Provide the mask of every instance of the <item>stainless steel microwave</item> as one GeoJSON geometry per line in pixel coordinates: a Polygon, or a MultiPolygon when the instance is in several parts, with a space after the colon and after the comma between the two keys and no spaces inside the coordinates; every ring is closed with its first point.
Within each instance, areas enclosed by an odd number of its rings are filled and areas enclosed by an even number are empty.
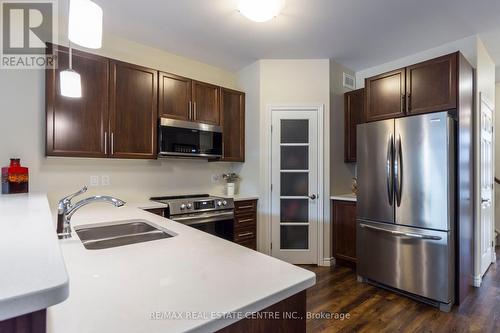
{"type": "Polygon", "coordinates": [[[218,126],[192,122],[177,120],[166,118],[161,118],[159,129],[159,156],[188,157],[214,159],[222,158],[222,128],[218,126]]]}

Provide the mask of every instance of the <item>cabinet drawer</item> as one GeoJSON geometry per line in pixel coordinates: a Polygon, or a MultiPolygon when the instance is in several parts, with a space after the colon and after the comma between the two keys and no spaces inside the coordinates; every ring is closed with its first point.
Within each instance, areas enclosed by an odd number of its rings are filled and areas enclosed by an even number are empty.
{"type": "Polygon", "coordinates": [[[253,225],[253,227],[251,227],[236,229],[234,233],[234,241],[237,243],[248,240],[255,240],[256,238],[256,229],[253,225]]]}
{"type": "Polygon", "coordinates": [[[256,225],[256,214],[254,213],[250,213],[252,214],[247,214],[235,216],[234,221],[234,225],[235,229],[239,228],[250,227],[255,227],[256,225]]]}
{"type": "Polygon", "coordinates": [[[255,213],[256,211],[257,205],[257,201],[255,200],[250,200],[248,201],[239,201],[235,202],[235,215],[240,215],[244,214],[255,213]]]}
{"type": "Polygon", "coordinates": [[[242,246],[246,247],[253,250],[256,250],[256,240],[255,238],[253,239],[243,240],[236,243],[242,246]]]}

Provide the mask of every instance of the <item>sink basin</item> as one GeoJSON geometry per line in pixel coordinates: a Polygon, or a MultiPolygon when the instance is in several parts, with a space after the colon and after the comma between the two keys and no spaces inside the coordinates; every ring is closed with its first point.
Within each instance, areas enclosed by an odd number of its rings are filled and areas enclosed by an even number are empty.
{"type": "Polygon", "coordinates": [[[75,227],[75,230],[86,249],[92,250],[104,249],[157,240],[175,236],[155,227],[144,220],[131,220],[112,223],[93,225],[95,226],[85,226],[75,227]]]}

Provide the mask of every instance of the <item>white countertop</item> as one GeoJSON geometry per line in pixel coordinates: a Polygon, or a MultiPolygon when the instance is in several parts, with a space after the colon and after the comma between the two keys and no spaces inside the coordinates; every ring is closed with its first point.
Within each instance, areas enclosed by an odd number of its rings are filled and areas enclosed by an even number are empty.
{"type": "Polygon", "coordinates": [[[357,198],[355,194],[351,193],[348,194],[345,194],[333,195],[329,198],[332,200],[349,201],[356,202],[357,200],[357,198]]]}
{"type": "Polygon", "coordinates": [[[225,198],[232,198],[235,202],[239,201],[254,200],[258,200],[260,196],[256,195],[237,194],[234,194],[236,195],[230,197],[226,195],[220,195],[215,194],[214,196],[219,196],[225,198]]]}
{"type": "Polygon", "coordinates": [[[314,273],[197,230],[144,211],[138,208],[156,208],[157,204],[146,203],[128,203],[125,207],[117,208],[103,204],[88,205],[73,216],[73,226],[105,222],[135,219],[143,219],[160,228],[178,234],[171,238],[101,250],[85,250],[75,232],[72,239],[60,241],[70,280],[70,298],[66,301],[48,309],[48,332],[64,333],[79,332],[91,333],[96,332],[212,332],[238,321],[236,317],[219,319],[211,313],[251,312],[258,311],[289,297],[315,284],[314,273]],[[152,320],[150,315],[155,312],[165,313],[170,311],[190,312],[195,318],[186,318],[186,312],[182,319],[152,320]]]}
{"type": "Polygon", "coordinates": [[[46,196],[41,194],[21,194],[17,195],[0,195],[0,303],[0,321],[49,307],[65,300],[68,296],[68,277],[60,249],[52,217],[46,196]]]}

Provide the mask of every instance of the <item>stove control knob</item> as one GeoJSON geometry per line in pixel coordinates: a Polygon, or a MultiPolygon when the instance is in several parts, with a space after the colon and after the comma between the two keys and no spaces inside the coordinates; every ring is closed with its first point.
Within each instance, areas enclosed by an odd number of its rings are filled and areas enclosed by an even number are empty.
{"type": "Polygon", "coordinates": [[[222,205],[222,201],[217,201],[217,206],[221,207],[220,206],[222,205]]]}
{"type": "Polygon", "coordinates": [[[187,209],[191,209],[192,208],[192,204],[190,203],[189,203],[186,205],[187,209]]]}
{"type": "Polygon", "coordinates": [[[186,209],[186,205],[185,204],[181,204],[180,209],[182,210],[186,209]]]}
{"type": "Polygon", "coordinates": [[[227,201],[225,199],[222,203],[223,206],[226,206],[227,205],[227,201]]]}

